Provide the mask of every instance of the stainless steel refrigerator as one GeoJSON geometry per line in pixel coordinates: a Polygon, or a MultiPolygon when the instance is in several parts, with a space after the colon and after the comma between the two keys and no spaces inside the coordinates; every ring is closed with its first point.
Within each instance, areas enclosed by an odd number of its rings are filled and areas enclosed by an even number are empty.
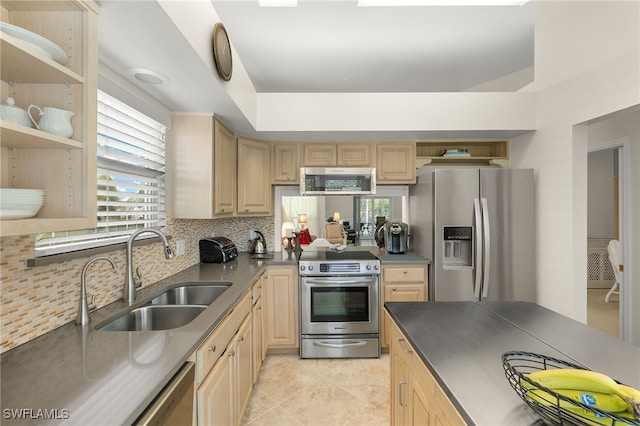
{"type": "Polygon", "coordinates": [[[429,300],[436,301],[487,300],[512,300],[535,301],[535,263],[534,182],[533,170],[528,169],[476,168],[428,168],[419,169],[416,185],[410,187],[409,194],[411,247],[412,251],[431,259],[429,290],[429,300]]]}

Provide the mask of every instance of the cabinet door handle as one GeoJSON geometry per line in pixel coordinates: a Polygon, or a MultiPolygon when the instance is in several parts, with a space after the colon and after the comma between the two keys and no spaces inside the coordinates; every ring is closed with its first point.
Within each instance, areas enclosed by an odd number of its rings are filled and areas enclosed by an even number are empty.
{"type": "Polygon", "coordinates": [[[403,380],[399,382],[398,390],[399,400],[399,402],[400,406],[405,407],[409,406],[407,405],[408,404],[402,401],[404,400],[403,393],[403,385],[408,384],[408,381],[404,380],[403,380]]]}
{"type": "Polygon", "coordinates": [[[403,270],[403,274],[407,274],[409,272],[407,270],[403,270]]]}
{"type": "Polygon", "coordinates": [[[397,291],[397,288],[396,287],[392,287],[392,291],[397,291]]]}
{"type": "Polygon", "coordinates": [[[209,346],[208,349],[209,352],[215,352],[217,348],[217,346],[213,345],[215,346],[209,346]]]}
{"type": "Polygon", "coordinates": [[[408,354],[412,354],[413,352],[414,351],[407,350],[404,346],[402,342],[407,340],[403,339],[398,339],[399,344],[404,353],[408,354]]]}

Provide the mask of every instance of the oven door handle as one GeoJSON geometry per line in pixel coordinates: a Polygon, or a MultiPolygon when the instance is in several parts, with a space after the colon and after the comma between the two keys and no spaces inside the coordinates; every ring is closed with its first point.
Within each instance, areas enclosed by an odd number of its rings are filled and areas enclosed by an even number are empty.
{"type": "Polygon", "coordinates": [[[326,279],[308,278],[304,278],[303,281],[304,284],[327,285],[329,286],[334,285],[347,285],[370,284],[374,284],[376,280],[372,278],[344,279],[326,279]]]}
{"type": "Polygon", "coordinates": [[[346,340],[341,343],[336,343],[324,341],[314,341],[313,344],[315,346],[330,348],[334,348],[355,347],[360,347],[368,345],[366,341],[356,341],[350,340],[348,341],[346,340]]]}

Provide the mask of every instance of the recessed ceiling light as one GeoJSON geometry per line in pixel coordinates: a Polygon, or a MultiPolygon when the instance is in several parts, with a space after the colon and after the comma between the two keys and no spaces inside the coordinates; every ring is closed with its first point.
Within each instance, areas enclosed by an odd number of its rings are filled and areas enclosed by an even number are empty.
{"type": "Polygon", "coordinates": [[[258,0],[259,5],[262,7],[296,7],[297,5],[297,0],[258,0]]]}
{"type": "Polygon", "coordinates": [[[170,83],[170,79],[162,74],[148,69],[140,68],[136,68],[134,69],[130,69],[129,72],[135,79],[144,83],[152,85],[166,85],[170,83]]]}
{"type": "Polygon", "coordinates": [[[358,0],[357,6],[522,6],[530,0],[358,0]]]}

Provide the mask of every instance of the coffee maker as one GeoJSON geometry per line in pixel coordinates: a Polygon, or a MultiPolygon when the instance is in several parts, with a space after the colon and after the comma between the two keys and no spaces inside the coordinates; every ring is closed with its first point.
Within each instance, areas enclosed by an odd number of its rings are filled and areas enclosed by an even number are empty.
{"type": "Polygon", "coordinates": [[[385,223],[383,230],[384,240],[384,246],[387,253],[394,254],[402,254],[408,251],[408,241],[409,237],[408,226],[406,223],[390,221],[385,223]]]}

